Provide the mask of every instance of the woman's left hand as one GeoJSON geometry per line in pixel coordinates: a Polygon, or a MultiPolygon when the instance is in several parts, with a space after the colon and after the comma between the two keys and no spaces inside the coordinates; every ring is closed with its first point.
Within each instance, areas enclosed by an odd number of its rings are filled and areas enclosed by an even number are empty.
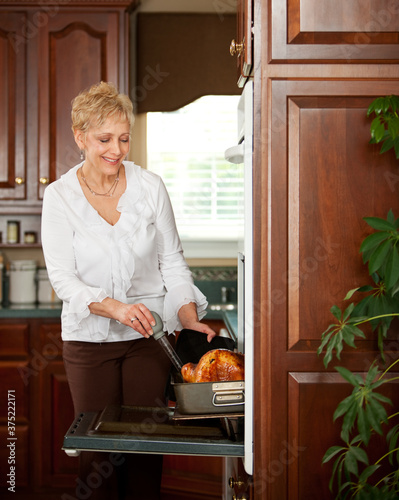
{"type": "Polygon", "coordinates": [[[194,322],[188,326],[184,325],[184,328],[186,328],[201,332],[207,334],[207,341],[209,342],[216,336],[216,332],[212,329],[206,324],[205,324],[198,321],[194,322]]]}
{"type": "Polygon", "coordinates": [[[194,303],[190,303],[181,307],[178,313],[180,321],[183,327],[183,328],[190,329],[201,332],[207,334],[207,339],[209,343],[216,335],[216,332],[207,325],[200,322],[198,318],[196,304],[194,303]]]}

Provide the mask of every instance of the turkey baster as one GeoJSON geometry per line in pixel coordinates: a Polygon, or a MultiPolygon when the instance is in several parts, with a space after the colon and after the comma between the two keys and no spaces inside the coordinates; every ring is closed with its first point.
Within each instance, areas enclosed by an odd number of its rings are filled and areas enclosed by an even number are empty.
{"type": "Polygon", "coordinates": [[[181,373],[181,369],[183,366],[182,362],[175,351],[172,347],[167,339],[163,330],[163,322],[159,315],[155,312],[151,311],[151,313],[155,320],[156,324],[153,328],[153,333],[152,337],[159,342],[162,347],[178,371],[179,375],[181,373]]]}

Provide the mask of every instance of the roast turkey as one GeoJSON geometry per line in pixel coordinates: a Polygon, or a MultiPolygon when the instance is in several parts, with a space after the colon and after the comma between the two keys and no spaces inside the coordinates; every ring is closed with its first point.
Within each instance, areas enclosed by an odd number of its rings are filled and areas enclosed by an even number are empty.
{"type": "Polygon", "coordinates": [[[244,355],[240,353],[236,353],[226,349],[214,349],[203,355],[197,364],[192,363],[188,363],[183,366],[181,370],[182,375],[185,382],[195,383],[200,382],[208,382],[227,381],[244,380],[244,355]]]}

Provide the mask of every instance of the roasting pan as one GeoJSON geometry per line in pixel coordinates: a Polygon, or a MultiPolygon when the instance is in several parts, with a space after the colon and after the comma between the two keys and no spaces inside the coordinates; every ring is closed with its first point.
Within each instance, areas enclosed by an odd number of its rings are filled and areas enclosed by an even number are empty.
{"type": "Polygon", "coordinates": [[[177,411],[181,414],[215,414],[215,415],[232,413],[236,414],[240,413],[244,414],[245,390],[245,381],[221,382],[185,383],[171,382],[176,396],[177,411]]]}
{"type": "MultiPolygon", "coordinates": [[[[245,399],[245,380],[235,381],[193,383],[182,382],[176,370],[172,369],[170,384],[169,398],[176,403],[176,413],[183,415],[199,415],[204,414],[217,416],[227,414],[243,415],[245,399]]],[[[189,362],[197,363],[206,352],[215,349],[223,349],[234,350],[235,343],[232,339],[221,337],[214,337],[211,342],[207,341],[206,334],[192,330],[185,329],[180,332],[175,349],[177,354],[184,364],[189,362]]]]}

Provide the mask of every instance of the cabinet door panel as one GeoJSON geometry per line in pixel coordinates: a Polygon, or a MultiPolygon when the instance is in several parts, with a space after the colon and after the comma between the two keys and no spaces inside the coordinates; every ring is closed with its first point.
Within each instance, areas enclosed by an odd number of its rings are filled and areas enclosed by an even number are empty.
{"type": "Polygon", "coordinates": [[[7,359],[13,357],[26,357],[28,354],[29,338],[28,340],[29,327],[28,323],[16,324],[9,323],[9,324],[2,323],[0,326],[0,358],[7,359]]]}
{"type": "Polygon", "coordinates": [[[0,107],[2,111],[0,115],[0,195],[3,200],[10,199],[24,199],[26,195],[25,183],[26,173],[26,140],[25,136],[26,120],[26,78],[25,71],[26,49],[26,38],[22,35],[22,30],[25,23],[25,15],[21,13],[14,13],[0,12],[0,107]]]}
{"type": "Polygon", "coordinates": [[[277,0],[271,0],[271,15],[269,19],[269,28],[264,30],[271,39],[271,55],[273,62],[281,61],[340,62],[344,63],[363,62],[396,62],[398,58],[399,24],[398,7],[397,2],[390,0],[376,0],[372,2],[365,2],[361,0],[339,0],[332,2],[325,0],[321,1],[309,0],[288,0],[284,3],[277,0]]]}
{"type": "Polygon", "coordinates": [[[40,483],[44,486],[58,486],[73,487],[75,482],[75,477],[77,473],[78,459],[67,456],[62,449],[63,439],[64,436],[74,418],[74,413],[72,401],[62,361],[53,361],[47,366],[42,375],[43,379],[43,405],[46,410],[41,423],[43,439],[41,444],[43,460],[42,465],[42,472],[43,476],[40,483]]]}
{"type": "MultiPolygon", "coordinates": [[[[71,101],[79,92],[100,81],[109,81],[119,86],[119,33],[120,25],[118,13],[97,14],[91,13],[69,13],[58,13],[40,33],[39,79],[41,79],[39,89],[40,98],[39,119],[41,133],[39,137],[39,159],[40,177],[52,182],[80,161],[79,151],[74,141],[70,121],[71,101]]],[[[44,188],[41,184],[39,195],[40,199],[44,188]]]]}
{"type": "Polygon", "coordinates": [[[28,397],[28,385],[22,374],[28,369],[27,363],[21,362],[8,362],[0,362],[0,379],[2,382],[0,386],[0,400],[2,403],[0,411],[0,420],[7,423],[7,409],[6,402],[8,399],[8,391],[13,391],[12,393],[15,398],[15,418],[17,422],[27,422],[29,413],[28,404],[29,404],[28,397]]]}
{"type": "MultiPolygon", "coordinates": [[[[329,447],[337,445],[345,446],[345,442],[340,439],[340,426],[342,422],[342,418],[332,425],[332,416],[340,401],[351,394],[353,387],[346,382],[338,373],[297,373],[291,372],[289,376],[288,383],[289,387],[288,396],[289,403],[288,438],[285,448],[286,451],[281,453],[281,460],[287,464],[289,472],[288,498],[306,499],[311,498],[327,499],[332,498],[328,486],[334,460],[318,467],[309,467],[312,462],[321,464],[323,456],[329,447]]],[[[373,435],[366,450],[371,464],[383,456],[387,450],[385,438],[373,435]]],[[[399,401],[397,380],[376,390],[392,400],[394,409],[398,407],[399,401]]],[[[388,461],[381,461],[382,467],[386,474],[390,472],[386,468],[388,461]]],[[[392,378],[398,374],[391,373],[392,378]]],[[[359,373],[364,377],[366,373],[359,373]]]]}
{"type": "MultiPolygon", "coordinates": [[[[255,302],[260,331],[255,340],[255,366],[265,366],[261,380],[255,386],[255,498],[277,498],[297,500],[330,498],[328,483],[331,470],[320,462],[324,453],[332,444],[340,444],[338,424],[334,424],[333,416],[336,405],[351,392],[352,387],[334,372],[335,361],[325,371],[321,357],[316,356],[321,334],[334,319],[330,312],[331,305],[336,304],[342,308],[350,304],[343,300],[348,290],[371,282],[367,270],[363,265],[359,249],[361,242],[372,231],[362,217],[373,216],[386,218],[389,207],[397,212],[397,163],[393,155],[379,156],[379,147],[369,144],[370,121],[366,116],[367,107],[375,97],[399,92],[399,81],[363,81],[294,79],[274,78],[268,81],[270,132],[269,143],[270,163],[262,193],[262,206],[268,213],[267,238],[268,244],[262,256],[271,263],[267,277],[263,275],[261,284],[264,295],[255,302]]],[[[379,353],[374,335],[368,335],[367,340],[357,341],[358,349],[344,348],[339,364],[363,374],[379,353]]],[[[387,359],[397,359],[397,342],[388,342],[387,359]]],[[[396,338],[398,332],[396,323],[391,332],[396,338]]],[[[396,396],[392,387],[389,397],[396,396]]]]}

